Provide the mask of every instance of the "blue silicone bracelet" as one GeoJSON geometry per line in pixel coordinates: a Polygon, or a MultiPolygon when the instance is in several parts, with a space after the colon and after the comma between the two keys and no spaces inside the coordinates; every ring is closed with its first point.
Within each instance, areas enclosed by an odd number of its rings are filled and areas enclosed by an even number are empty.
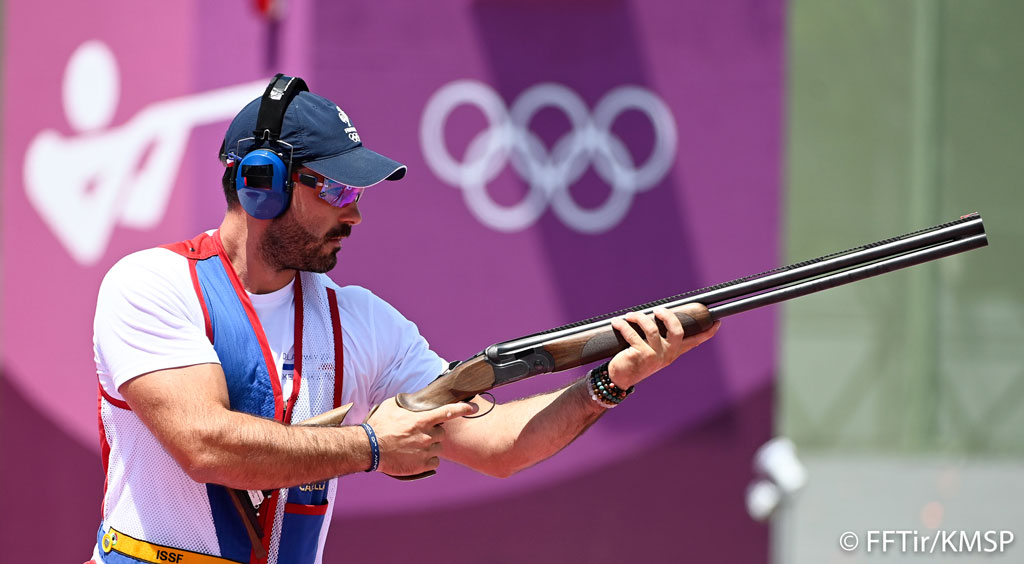
{"type": "Polygon", "coordinates": [[[377,438],[371,426],[366,423],[362,423],[361,426],[367,434],[370,444],[372,452],[372,462],[370,468],[365,472],[373,472],[377,470],[380,462],[380,451],[377,438]]]}

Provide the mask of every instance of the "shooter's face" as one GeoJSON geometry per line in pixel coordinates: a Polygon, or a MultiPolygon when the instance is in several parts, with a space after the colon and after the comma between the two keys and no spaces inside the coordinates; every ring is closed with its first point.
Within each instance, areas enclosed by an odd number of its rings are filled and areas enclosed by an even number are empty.
{"type": "Polygon", "coordinates": [[[341,247],[342,238],[350,236],[353,227],[361,222],[361,215],[357,203],[351,203],[339,209],[318,198],[317,191],[296,182],[292,195],[291,204],[286,212],[272,221],[265,231],[260,250],[262,256],[268,265],[279,270],[290,269],[321,273],[330,271],[337,264],[337,254],[341,247]]]}

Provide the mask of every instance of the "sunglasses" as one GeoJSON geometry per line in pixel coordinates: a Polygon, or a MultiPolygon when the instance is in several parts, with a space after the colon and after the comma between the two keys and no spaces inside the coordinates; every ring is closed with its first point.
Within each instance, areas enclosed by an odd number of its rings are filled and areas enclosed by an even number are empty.
{"type": "Polygon", "coordinates": [[[361,198],[364,188],[348,186],[328,178],[319,178],[313,175],[305,173],[298,173],[297,178],[300,183],[312,188],[319,188],[319,197],[331,205],[336,207],[341,208],[352,203],[358,202],[361,198]]]}

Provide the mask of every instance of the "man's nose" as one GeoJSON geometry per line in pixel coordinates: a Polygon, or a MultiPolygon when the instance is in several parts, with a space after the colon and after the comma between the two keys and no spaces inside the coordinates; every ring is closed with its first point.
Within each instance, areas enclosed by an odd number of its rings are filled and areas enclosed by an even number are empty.
{"type": "Polygon", "coordinates": [[[354,202],[347,205],[340,209],[341,213],[339,217],[339,222],[351,225],[358,225],[363,220],[358,206],[358,202],[354,202]]]}

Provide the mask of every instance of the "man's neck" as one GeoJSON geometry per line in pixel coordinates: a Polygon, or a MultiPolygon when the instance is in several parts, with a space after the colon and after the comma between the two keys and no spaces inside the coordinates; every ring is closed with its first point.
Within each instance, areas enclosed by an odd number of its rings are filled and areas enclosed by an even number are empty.
{"type": "Polygon", "coordinates": [[[253,294],[265,294],[281,289],[293,280],[296,274],[295,270],[279,270],[270,266],[264,261],[259,245],[262,234],[252,227],[243,213],[229,210],[225,216],[219,229],[220,238],[226,253],[245,290],[253,294]]]}

